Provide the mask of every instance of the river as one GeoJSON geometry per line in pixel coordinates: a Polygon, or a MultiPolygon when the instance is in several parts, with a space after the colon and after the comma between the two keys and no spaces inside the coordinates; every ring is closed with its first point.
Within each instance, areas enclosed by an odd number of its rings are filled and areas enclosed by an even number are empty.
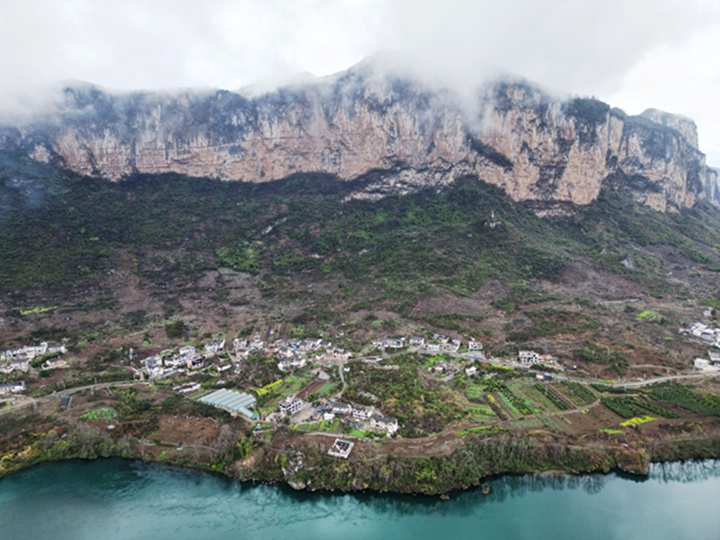
{"type": "Polygon", "coordinates": [[[244,484],[200,472],[136,461],[110,460],[72,461],[41,465],[0,480],[0,538],[23,540],[193,539],[323,540],[391,538],[395,540],[446,539],[624,539],[720,539],[720,460],[653,466],[649,479],[639,480],[615,475],[502,477],[490,481],[490,495],[474,490],[454,494],[450,500],[371,494],[327,494],[297,493],[286,487],[244,484]]]}

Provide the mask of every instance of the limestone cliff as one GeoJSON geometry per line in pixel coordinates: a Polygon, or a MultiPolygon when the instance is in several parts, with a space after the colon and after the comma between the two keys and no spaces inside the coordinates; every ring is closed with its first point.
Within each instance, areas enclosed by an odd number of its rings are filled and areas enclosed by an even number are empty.
{"type": "Polygon", "coordinates": [[[697,133],[693,121],[651,109],[635,118],[594,99],[555,100],[528,82],[505,81],[487,85],[470,102],[457,99],[452,92],[433,89],[410,78],[388,75],[365,63],[338,75],[250,97],[227,91],[200,91],[111,93],[89,85],[70,86],[64,90],[64,103],[54,113],[24,125],[6,127],[1,145],[18,147],[35,159],[55,163],[78,173],[118,180],[139,173],[174,173],[232,181],[267,182],[302,172],[328,172],[343,180],[364,179],[352,197],[372,198],[450,183],[463,175],[475,175],[504,189],[516,201],[531,201],[542,215],[562,211],[594,201],[603,185],[627,190],[638,200],[662,211],[691,206],[701,198],[714,200],[718,194],[717,175],[706,166],[704,156],[697,147],[697,133]]]}

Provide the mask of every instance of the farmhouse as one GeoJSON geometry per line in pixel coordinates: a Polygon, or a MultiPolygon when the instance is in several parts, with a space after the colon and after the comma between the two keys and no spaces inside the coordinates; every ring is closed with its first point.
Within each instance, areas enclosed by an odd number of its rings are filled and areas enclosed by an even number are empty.
{"type": "Polygon", "coordinates": [[[405,343],[405,338],[385,338],[381,340],[380,345],[381,348],[389,348],[398,349],[403,347],[405,343]]]}
{"type": "Polygon", "coordinates": [[[437,343],[428,343],[425,345],[425,349],[429,352],[438,352],[440,351],[441,345],[437,343]]]}
{"type": "Polygon", "coordinates": [[[700,369],[700,370],[708,368],[710,364],[709,360],[700,358],[696,358],[694,361],[694,368],[696,369],[700,369]]]}
{"type": "Polygon", "coordinates": [[[520,363],[530,365],[538,364],[542,362],[542,359],[539,354],[534,351],[519,351],[518,355],[520,363]]]}
{"type": "Polygon", "coordinates": [[[329,404],[333,413],[337,415],[342,415],[351,414],[353,409],[351,405],[346,403],[341,402],[335,399],[331,399],[329,404]]]}
{"type": "Polygon", "coordinates": [[[280,412],[286,415],[291,416],[295,414],[300,411],[303,405],[303,401],[299,398],[293,395],[285,398],[279,405],[280,412]]]}
{"type": "Polygon", "coordinates": [[[13,393],[18,393],[23,391],[27,388],[24,381],[19,381],[15,382],[4,383],[0,384],[0,395],[7,395],[13,393]]]}
{"type": "Polygon", "coordinates": [[[69,367],[68,363],[64,360],[59,357],[53,357],[55,358],[50,358],[45,361],[41,367],[45,370],[49,370],[61,368],[65,368],[69,367]]]}
{"type": "Polygon", "coordinates": [[[398,422],[396,418],[392,418],[383,416],[378,414],[376,414],[371,417],[370,422],[372,428],[380,430],[385,431],[388,436],[390,436],[397,432],[398,428],[398,422]]]}
{"type": "Polygon", "coordinates": [[[205,345],[204,349],[205,349],[206,353],[211,354],[215,354],[223,350],[225,346],[225,339],[216,338],[209,343],[205,345]]]}
{"type": "Polygon", "coordinates": [[[471,352],[476,352],[483,351],[483,347],[482,343],[478,342],[473,339],[473,340],[469,341],[468,344],[468,351],[471,352]]]}
{"type": "Polygon", "coordinates": [[[371,419],[373,412],[372,408],[367,408],[355,405],[352,405],[352,416],[359,419],[366,420],[371,419]]]}
{"type": "Polygon", "coordinates": [[[296,356],[289,359],[281,360],[277,366],[280,371],[285,371],[289,370],[303,368],[306,364],[306,359],[301,357],[296,356]]]}

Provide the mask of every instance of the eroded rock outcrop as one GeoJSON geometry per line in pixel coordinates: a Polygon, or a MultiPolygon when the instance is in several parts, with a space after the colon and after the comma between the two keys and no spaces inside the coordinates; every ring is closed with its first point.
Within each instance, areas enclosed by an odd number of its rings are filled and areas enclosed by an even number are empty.
{"type": "Polygon", "coordinates": [[[411,79],[387,75],[367,63],[332,77],[284,88],[253,98],[226,91],[181,91],[170,94],[141,92],[114,94],[86,84],[65,89],[65,102],[53,115],[6,131],[3,144],[21,148],[36,160],[58,164],[80,174],[119,180],[138,173],[174,173],[232,181],[267,182],[304,172],[324,172],[349,181],[363,176],[366,180],[352,197],[377,198],[389,193],[401,193],[425,187],[446,185],[465,175],[475,175],[504,189],[514,200],[533,202],[541,215],[559,212],[592,202],[605,184],[630,191],[637,200],[663,211],[687,207],[704,198],[714,200],[718,194],[717,175],[705,165],[705,157],[697,147],[697,133],[693,121],[651,109],[635,118],[594,99],[555,100],[527,82],[506,81],[488,85],[470,102],[459,100],[452,92],[432,89],[411,79]]]}

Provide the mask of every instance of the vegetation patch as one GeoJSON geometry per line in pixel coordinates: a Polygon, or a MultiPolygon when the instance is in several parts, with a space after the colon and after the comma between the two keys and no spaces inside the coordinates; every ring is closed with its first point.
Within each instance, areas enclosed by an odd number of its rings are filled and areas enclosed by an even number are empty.
{"type": "Polygon", "coordinates": [[[685,386],[670,384],[663,384],[661,385],[653,386],[650,392],[650,396],[657,401],[676,404],[685,409],[704,416],[716,416],[720,415],[720,403],[716,400],[709,399],[704,396],[702,396],[685,386]]]}
{"type": "Polygon", "coordinates": [[[505,384],[495,378],[486,377],[482,383],[483,388],[488,392],[495,392],[502,396],[508,405],[510,409],[523,415],[533,414],[535,412],[531,404],[526,400],[517,395],[505,384]]]}
{"type": "Polygon", "coordinates": [[[633,397],[628,396],[626,397],[605,397],[601,398],[601,403],[608,408],[623,418],[629,419],[638,416],[644,416],[645,413],[649,412],[665,418],[679,418],[678,414],[672,411],[663,408],[646,401],[633,397]]]}
{"type": "Polygon", "coordinates": [[[553,393],[549,386],[544,385],[541,383],[536,383],[533,387],[545,398],[553,404],[558,410],[562,411],[569,410],[570,406],[563,400],[558,397],[555,393],[553,393]]]}
{"type": "Polygon", "coordinates": [[[104,407],[93,411],[90,411],[82,416],[81,415],[81,419],[86,420],[97,420],[95,419],[109,420],[117,417],[117,412],[111,408],[104,407]]]}
{"type": "Polygon", "coordinates": [[[625,428],[630,427],[636,427],[643,424],[651,422],[656,420],[656,418],[649,416],[642,416],[640,417],[634,417],[624,421],[620,423],[620,426],[625,428]]]}
{"type": "Polygon", "coordinates": [[[57,306],[50,306],[48,307],[39,307],[26,310],[20,310],[20,315],[25,316],[33,314],[39,314],[49,312],[57,309],[57,306]]]}
{"type": "Polygon", "coordinates": [[[635,316],[638,321],[652,322],[655,323],[661,323],[664,321],[664,317],[660,314],[655,311],[651,310],[646,310],[635,316]]]}

